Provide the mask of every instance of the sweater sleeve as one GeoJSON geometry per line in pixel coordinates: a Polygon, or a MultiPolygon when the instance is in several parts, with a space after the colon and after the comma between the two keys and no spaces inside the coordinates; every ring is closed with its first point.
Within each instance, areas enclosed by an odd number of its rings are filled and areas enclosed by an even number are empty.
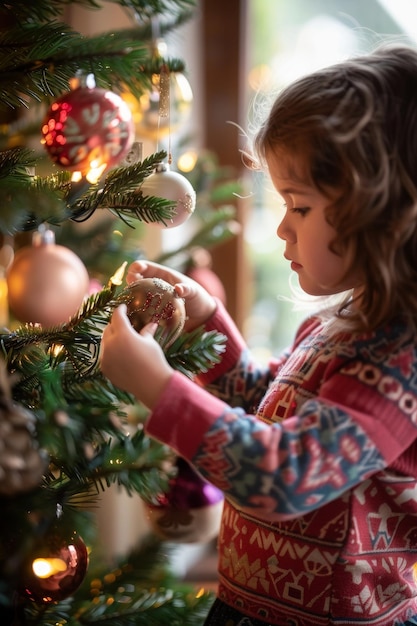
{"type": "Polygon", "coordinates": [[[302,373],[304,382],[295,412],[282,421],[270,423],[240,407],[234,407],[176,372],[146,424],[148,434],[167,444],[189,461],[211,482],[223,491],[237,506],[248,509],[266,519],[285,519],[305,514],[339,497],[375,473],[384,469],[403,453],[416,438],[417,432],[412,411],[404,407],[403,399],[414,406],[417,402],[416,394],[411,399],[408,373],[403,373],[403,389],[380,386],[384,381],[388,382],[388,369],[398,377],[398,356],[390,362],[379,360],[371,365],[354,354],[348,345],[347,356],[333,355],[327,342],[308,339],[294,354],[268,392],[272,405],[284,401],[292,387],[287,381],[297,381],[302,373]]]}
{"type": "Polygon", "coordinates": [[[238,408],[232,408],[179,373],[175,373],[156,408],[148,419],[146,430],[148,434],[173,448],[175,452],[189,461],[213,484],[219,488],[240,507],[250,509],[260,517],[273,520],[286,519],[305,514],[335,499],[370,475],[384,468],[387,463],[361,425],[345,410],[321,398],[307,402],[298,416],[293,416],[280,423],[268,424],[238,408]]]}
{"type": "Polygon", "coordinates": [[[157,406],[148,418],[145,428],[149,435],[168,445],[180,455],[191,461],[196,453],[201,442],[217,419],[227,410],[228,405],[215,397],[180,373],[175,371],[157,406]]]}
{"type": "Polygon", "coordinates": [[[217,306],[215,312],[205,325],[205,330],[209,331],[214,330],[226,336],[227,340],[225,353],[223,354],[220,362],[198,377],[198,380],[204,387],[220,377],[235,365],[246,346],[245,341],[222,303],[216,299],[217,306]]]}
{"type": "Polygon", "coordinates": [[[266,365],[259,364],[252,356],[236,326],[221,302],[217,302],[217,309],[206,325],[206,330],[216,330],[227,337],[226,348],[220,362],[206,372],[197,377],[197,382],[208,390],[210,394],[221,399],[231,406],[239,406],[250,412],[254,412],[272,380],[275,378],[278,370],[286,360],[288,354],[285,350],[279,359],[273,359],[266,365]]]}

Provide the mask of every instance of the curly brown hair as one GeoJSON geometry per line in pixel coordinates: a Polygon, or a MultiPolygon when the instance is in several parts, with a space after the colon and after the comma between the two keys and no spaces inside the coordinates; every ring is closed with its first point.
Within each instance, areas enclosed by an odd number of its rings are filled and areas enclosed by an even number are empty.
{"type": "MultiPolygon", "coordinates": [[[[349,323],[357,331],[373,329],[401,314],[408,317],[413,328],[417,330],[417,50],[409,46],[385,45],[372,52],[315,72],[294,82],[278,95],[267,118],[256,135],[254,149],[262,162],[269,151],[285,150],[288,154],[301,157],[308,163],[310,180],[320,191],[339,190],[338,199],[329,205],[327,218],[337,232],[331,248],[337,253],[349,253],[352,258],[352,270],[363,272],[365,289],[356,313],[349,315],[349,323]]],[[[345,306],[338,310],[339,317],[344,317],[345,306]]]]}

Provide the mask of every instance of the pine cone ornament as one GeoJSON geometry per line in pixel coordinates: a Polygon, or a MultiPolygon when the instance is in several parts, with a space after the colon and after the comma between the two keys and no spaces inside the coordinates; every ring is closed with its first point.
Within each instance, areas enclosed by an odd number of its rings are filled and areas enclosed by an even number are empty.
{"type": "Polygon", "coordinates": [[[34,437],[35,431],[34,417],[30,412],[12,401],[8,378],[4,364],[0,364],[0,496],[13,496],[30,490],[39,484],[46,466],[46,460],[34,437]]]}

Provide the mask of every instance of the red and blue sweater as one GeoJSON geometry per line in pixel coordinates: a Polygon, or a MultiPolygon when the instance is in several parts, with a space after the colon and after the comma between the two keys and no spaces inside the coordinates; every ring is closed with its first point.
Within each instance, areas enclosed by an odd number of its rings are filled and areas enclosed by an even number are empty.
{"type": "Polygon", "coordinates": [[[176,372],[146,424],[147,433],[173,448],[226,495],[219,540],[219,598],[246,615],[274,625],[321,626],[335,624],[368,624],[383,626],[417,622],[417,338],[400,320],[374,332],[353,337],[346,333],[332,336],[318,318],[310,318],[300,328],[292,348],[267,367],[260,367],[252,361],[243,339],[221,304],[206,328],[221,331],[229,338],[223,361],[195,382],[176,372]]]}

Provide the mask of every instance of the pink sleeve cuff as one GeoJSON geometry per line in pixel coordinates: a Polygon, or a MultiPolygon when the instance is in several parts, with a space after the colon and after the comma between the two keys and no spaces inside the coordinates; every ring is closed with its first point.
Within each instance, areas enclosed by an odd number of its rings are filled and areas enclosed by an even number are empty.
{"type": "Polygon", "coordinates": [[[204,390],[179,372],[174,372],[157,405],[149,416],[145,425],[145,430],[148,435],[171,447],[174,451],[189,461],[194,456],[205,434],[210,427],[227,409],[227,405],[204,390]]]}
{"type": "Polygon", "coordinates": [[[208,331],[215,330],[223,334],[227,337],[226,350],[221,356],[221,361],[210,369],[205,373],[198,376],[198,380],[204,385],[210,384],[234,366],[239,359],[243,350],[246,348],[246,344],[241,334],[222,303],[216,299],[217,305],[216,310],[213,315],[206,323],[205,328],[208,331]]]}

